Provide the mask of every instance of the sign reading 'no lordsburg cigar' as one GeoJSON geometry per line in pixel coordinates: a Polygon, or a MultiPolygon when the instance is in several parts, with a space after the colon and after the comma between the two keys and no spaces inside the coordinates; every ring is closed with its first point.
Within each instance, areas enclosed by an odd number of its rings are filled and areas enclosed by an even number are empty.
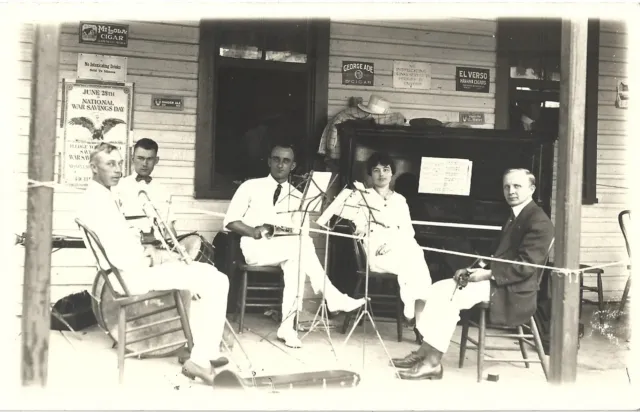
{"type": "Polygon", "coordinates": [[[79,43],[96,44],[107,46],[127,47],[128,45],[129,26],[127,25],[109,23],[89,22],[81,22],[79,29],[79,43]]]}
{"type": "Polygon", "coordinates": [[[374,82],[374,63],[370,62],[350,61],[342,61],[342,84],[348,85],[369,86],[373,86],[374,82]]]}
{"type": "Polygon", "coordinates": [[[490,73],[489,69],[462,67],[456,67],[456,91],[472,92],[485,93],[489,93],[490,73]]]}

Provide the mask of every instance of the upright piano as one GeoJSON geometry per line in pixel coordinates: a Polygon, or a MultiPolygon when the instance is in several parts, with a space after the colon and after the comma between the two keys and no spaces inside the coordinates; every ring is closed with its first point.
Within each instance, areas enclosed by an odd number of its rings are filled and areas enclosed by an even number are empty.
{"type": "MultiPolygon", "coordinates": [[[[533,200],[549,215],[551,211],[554,145],[555,136],[540,133],[490,129],[400,126],[388,126],[354,120],[343,123],[337,126],[341,149],[340,168],[340,179],[342,187],[355,180],[371,187],[371,180],[366,171],[366,161],[373,152],[380,151],[390,154],[396,165],[396,171],[391,186],[407,198],[413,220],[501,227],[506,221],[510,212],[503,195],[502,176],[505,170],[511,168],[525,168],[530,170],[536,178],[536,189],[533,200]],[[418,193],[422,157],[465,159],[472,161],[471,186],[469,196],[418,193]]],[[[493,230],[414,225],[417,240],[421,245],[440,248],[455,248],[459,250],[490,255],[501,230],[493,230]]],[[[439,253],[426,253],[434,281],[452,276],[456,266],[463,267],[469,260],[439,253]]],[[[334,253],[331,260],[330,276],[344,292],[351,292],[351,274],[340,272],[350,271],[347,254],[342,252],[339,257],[334,253]]],[[[338,237],[333,237],[332,242],[339,243],[338,237]]]]}

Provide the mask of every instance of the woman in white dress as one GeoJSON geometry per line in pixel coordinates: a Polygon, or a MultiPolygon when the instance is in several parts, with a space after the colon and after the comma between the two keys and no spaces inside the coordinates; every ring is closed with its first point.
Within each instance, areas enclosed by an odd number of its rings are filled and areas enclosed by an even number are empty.
{"type": "Polygon", "coordinates": [[[420,317],[429,288],[432,282],[429,270],[422,250],[416,240],[409,210],[405,197],[389,188],[396,169],[394,162],[387,153],[374,153],[367,161],[367,172],[372,178],[373,186],[362,193],[370,212],[370,216],[364,201],[359,202],[361,206],[354,222],[357,234],[365,234],[365,251],[369,251],[369,262],[371,271],[392,273],[397,275],[400,288],[400,295],[404,305],[404,315],[409,320],[420,317]]]}

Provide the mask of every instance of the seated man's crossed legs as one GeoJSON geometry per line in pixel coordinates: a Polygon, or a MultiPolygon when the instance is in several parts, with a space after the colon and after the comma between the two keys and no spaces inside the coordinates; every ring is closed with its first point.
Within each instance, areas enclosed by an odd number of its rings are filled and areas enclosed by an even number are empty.
{"type": "Polygon", "coordinates": [[[468,283],[463,289],[459,289],[453,294],[456,284],[455,279],[445,279],[435,283],[431,286],[421,318],[415,323],[419,331],[423,336],[424,342],[419,349],[402,358],[392,359],[394,366],[400,368],[410,368],[409,370],[400,372],[401,379],[438,379],[442,377],[443,371],[441,363],[442,356],[446,353],[460,317],[460,310],[469,309],[478,303],[490,300],[490,281],[486,280],[468,283]]]}
{"type": "Polygon", "coordinates": [[[189,318],[194,344],[189,358],[184,365],[182,373],[192,378],[197,376],[208,384],[212,384],[214,375],[213,363],[218,362],[221,357],[220,346],[225,325],[229,281],[227,276],[217,270],[214,266],[198,262],[186,263],[178,260],[174,260],[145,269],[139,273],[126,277],[125,281],[133,294],[141,294],[157,290],[188,290],[192,296],[189,318]]]}
{"type": "Polygon", "coordinates": [[[327,303],[328,310],[332,312],[351,312],[364,304],[365,299],[354,299],[347,295],[340,292],[329,280],[317,256],[314,245],[310,237],[306,236],[283,236],[270,239],[262,239],[242,248],[246,262],[251,265],[280,265],[284,275],[284,287],[282,307],[282,322],[277,332],[277,337],[290,347],[302,347],[294,326],[296,308],[301,309],[305,280],[308,275],[313,289],[316,294],[322,293],[327,303]],[[299,239],[303,239],[301,248],[299,239]]]}

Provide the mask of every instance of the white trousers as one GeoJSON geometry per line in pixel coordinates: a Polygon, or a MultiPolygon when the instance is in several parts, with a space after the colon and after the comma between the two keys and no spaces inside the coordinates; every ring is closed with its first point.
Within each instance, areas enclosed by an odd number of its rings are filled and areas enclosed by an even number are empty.
{"type": "Polygon", "coordinates": [[[405,241],[395,242],[389,245],[392,249],[387,253],[382,255],[376,256],[373,241],[371,246],[369,263],[371,270],[378,272],[385,272],[397,275],[400,288],[400,295],[404,305],[413,307],[417,299],[426,300],[429,288],[432,283],[429,269],[424,257],[423,251],[419,246],[415,239],[408,239],[405,241]]]}
{"type": "Polygon", "coordinates": [[[169,290],[173,289],[188,290],[192,296],[189,317],[194,343],[190,359],[202,367],[209,367],[210,361],[220,357],[220,345],[224,329],[225,323],[229,285],[228,277],[211,265],[195,261],[188,265],[181,261],[175,261],[140,270],[133,274],[124,275],[126,283],[132,294],[142,294],[152,291],[169,290]],[[196,294],[201,297],[197,300],[192,300],[196,294]]]}
{"type": "Polygon", "coordinates": [[[460,319],[460,310],[469,309],[478,303],[490,300],[490,281],[469,282],[467,286],[461,290],[457,290],[451,299],[456,284],[453,279],[444,279],[433,284],[430,289],[422,315],[416,322],[416,326],[427,343],[442,353],[446,352],[456,328],[457,323],[460,319]]]}
{"type": "Polygon", "coordinates": [[[241,246],[247,265],[280,265],[283,271],[284,279],[284,286],[282,308],[283,321],[282,326],[293,326],[295,309],[301,310],[306,276],[309,277],[313,289],[316,294],[322,292],[330,308],[332,304],[344,296],[329,280],[324,269],[317,256],[314,244],[309,236],[304,235],[300,236],[282,236],[269,239],[252,239],[243,237],[241,246]]]}

